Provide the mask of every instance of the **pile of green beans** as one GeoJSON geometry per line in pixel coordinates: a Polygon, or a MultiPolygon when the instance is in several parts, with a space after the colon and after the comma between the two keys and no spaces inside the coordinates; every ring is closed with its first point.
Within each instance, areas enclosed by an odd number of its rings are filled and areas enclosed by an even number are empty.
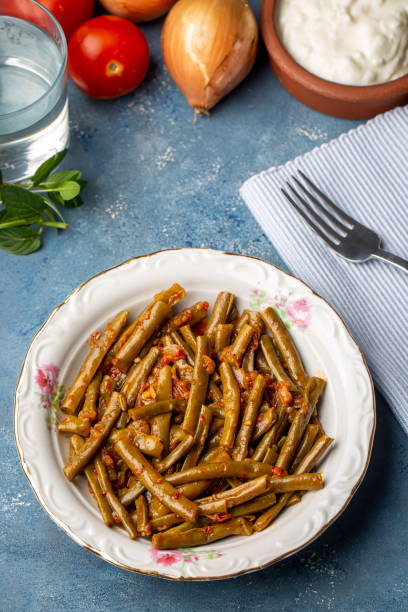
{"type": "Polygon", "coordinates": [[[284,508],[300,502],[305,492],[323,488],[322,474],[313,470],[333,441],[323,430],[318,415],[318,405],[326,384],[323,379],[308,376],[291,336],[273,308],[267,308],[261,313],[246,310],[239,316],[234,295],[226,291],[219,292],[210,314],[208,302],[200,302],[175,313],[174,306],[187,295],[181,285],[175,284],[155,296],[134,321],[129,323],[127,310],[119,312],[101,333],[92,334],[90,351],[60,406],[66,415],[58,424],[59,433],[71,434],[69,459],[63,471],[70,482],[83,472],[106,527],[122,525],[131,538],[151,536],[156,549],[183,548],[205,544],[233,535],[250,535],[269,526],[284,508]]]}

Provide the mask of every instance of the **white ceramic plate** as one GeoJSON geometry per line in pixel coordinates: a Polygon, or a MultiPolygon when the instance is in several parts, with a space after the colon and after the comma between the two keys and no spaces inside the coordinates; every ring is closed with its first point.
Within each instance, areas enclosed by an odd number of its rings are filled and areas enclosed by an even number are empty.
{"type": "Polygon", "coordinates": [[[51,314],[35,337],[27,353],[16,391],[15,408],[15,436],[22,466],[40,503],[53,520],[80,545],[112,563],[129,570],[164,576],[168,578],[205,580],[225,578],[262,568],[292,554],[308,544],[326,529],[346,507],[364,475],[369,461],[375,425],[375,408],[372,381],[361,352],[340,318],[332,308],[303,283],[266,262],[249,257],[199,249],[182,249],[161,252],[133,259],[93,277],[78,288],[51,314]],[[60,385],[69,386],[88,349],[86,342],[93,331],[102,329],[118,310],[127,309],[135,316],[160,289],[170,286],[174,281],[186,287],[189,296],[183,301],[189,305],[202,298],[213,303],[218,291],[227,290],[237,295],[239,311],[247,307],[258,309],[270,304],[276,307],[289,327],[309,374],[327,376],[328,383],[319,414],[326,432],[335,439],[335,445],[318,467],[324,472],[325,489],[308,493],[299,504],[285,510],[268,529],[250,537],[238,536],[193,550],[155,551],[148,539],[130,540],[124,530],[105,528],[82,476],[73,484],[68,482],[61,471],[67,459],[67,438],[56,435],[55,424],[60,417],[58,405],[62,391],[60,385]]]}

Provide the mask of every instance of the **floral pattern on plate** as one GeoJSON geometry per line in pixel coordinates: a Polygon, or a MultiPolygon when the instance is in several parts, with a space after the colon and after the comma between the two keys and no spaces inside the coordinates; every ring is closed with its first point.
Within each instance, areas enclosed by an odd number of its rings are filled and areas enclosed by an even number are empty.
{"type": "Polygon", "coordinates": [[[281,318],[287,328],[296,327],[303,329],[307,329],[311,321],[312,313],[312,308],[306,298],[290,299],[286,295],[275,294],[273,298],[269,297],[266,291],[259,289],[254,289],[250,296],[250,307],[254,310],[258,311],[264,306],[271,306],[281,318]]]}
{"type": "Polygon", "coordinates": [[[197,564],[201,560],[213,560],[223,556],[223,554],[217,551],[209,551],[203,552],[193,548],[169,550],[158,550],[151,547],[150,552],[152,557],[156,564],[166,566],[172,566],[179,563],[182,566],[187,563],[197,564]]]}
{"type": "Polygon", "coordinates": [[[61,403],[64,396],[64,390],[62,385],[58,383],[59,367],[52,363],[51,364],[40,366],[37,370],[35,381],[40,390],[40,408],[46,411],[45,421],[49,429],[56,428],[57,418],[57,411],[61,403]]]}

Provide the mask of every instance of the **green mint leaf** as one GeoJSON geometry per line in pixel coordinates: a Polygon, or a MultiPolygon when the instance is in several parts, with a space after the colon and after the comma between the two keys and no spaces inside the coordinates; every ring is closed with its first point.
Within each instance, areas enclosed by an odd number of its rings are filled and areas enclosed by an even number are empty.
{"type": "Polygon", "coordinates": [[[64,200],[58,192],[47,192],[47,197],[55,204],[60,206],[64,206],[65,205],[65,201],[64,200]]]}
{"type": "Polygon", "coordinates": [[[84,202],[80,196],[78,196],[74,198],[66,201],[64,201],[63,206],[66,208],[77,208],[83,205],[84,202]]]}
{"type": "Polygon", "coordinates": [[[44,213],[43,213],[48,220],[52,222],[57,222],[57,220],[50,208],[49,209],[48,207],[44,209],[44,213]]]}
{"type": "Polygon", "coordinates": [[[33,185],[37,185],[46,179],[50,174],[62,161],[66,155],[68,150],[66,149],[56,154],[47,160],[39,167],[35,173],[30,179],[32,181],[33,185]]]}
{"type": "Polygon", "coordinates": [[[45,210],[44,208],[44,213],[50,208],[57,216],[62,222],[65,222],[65,220],[55,203],[56,198],[51,198],[51,194],[53,196],[58,196],[56,203],[60,205],[62,201],[62,206],[64,205],[64,201],[59,194],[60,193],[54,192],[56,193],[48,194],[48,199],[44,197],[44,201],[47,206],[45,210]]]}
{"type": "Polygon", "coordinates": [[[41,245],[41,241],[38,233],[29,227],[16,227],[0,230],[0,248],[16,255],[27,255],[39,249],[41,245]]]}
{"type": "Polygon", "coordinates": [[[77,170],[69,170],[65,171],[58,172],[49,177],[46,182],[42,182],[40,186],[46,189],[48,188],[53,189],[58,187],[64,183],[68,181],[76,181],[82,178],[81,172],[77,170]]]}
{"type": "Polygon", "coordinates": [[[42,197],[18,186],[6,184],[0,188],[0,194],[5,208],[8,214],[12,217],[28,219],[34,219],[30,222],[35,224],[45,207],[45,203],[42,197]]]}
{"type": "Polygon", "coordinates": [[[88,181],[81,179],[77,179],[77,181],[76,181],[80,187],[81,192],[84,188],[85,188],[88,183],[88,181]]]}
{"type": "Polygon", "coordinates": [[[68,181],[59,186],[58,190],[60,194],[65,201],[70,200],[78,196],[81,190],[77,182],[73,181],[68,181]]]}

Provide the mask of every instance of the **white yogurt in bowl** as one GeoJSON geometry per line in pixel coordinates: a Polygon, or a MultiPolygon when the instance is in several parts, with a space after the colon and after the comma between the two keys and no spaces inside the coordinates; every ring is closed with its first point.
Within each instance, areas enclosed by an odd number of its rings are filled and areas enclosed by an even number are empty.
{"type": "Polygon", "coordinates": [[[276,13],[276,23],[278,34],[283,45],[296,62],[311,73],[326,80],[342,84],[360,86],[384,83],[394,80],[408,74],[408,0],[280,0],[276,13]]]}

